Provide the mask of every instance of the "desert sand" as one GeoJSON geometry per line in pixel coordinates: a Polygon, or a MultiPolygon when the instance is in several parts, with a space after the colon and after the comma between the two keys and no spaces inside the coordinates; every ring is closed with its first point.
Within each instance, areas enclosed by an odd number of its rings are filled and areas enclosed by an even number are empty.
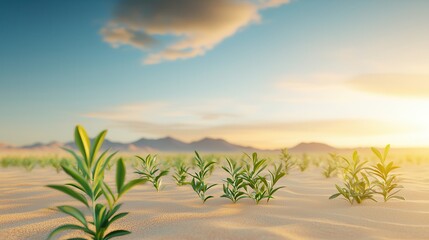
{"type": "MultiPolygon", "coordinates": [[[[403,189],[401,193],[407,201],[393,200],[389,203],[368,201],[361,205],[351,205],[342,199],[328,200],[329,196],[335,192],[334,184],[341,181],[336,177],[328,179],[322,176],[320,168],[312,167],[303,173],[295,170],[280,182],[286,186],[267,205],[265,201],[256,206],[250,199],[245,199],[235,204],[224,198],[218,197],[223,194],[221,184],[212,189],[210,193],[217,197],[203,204],[189,186],[177,187],[170,176],[164,180],[165,188],[159,193],[148,184],[137,187],[129,192],[121,201],[125,203],[122,210],[131,212],[122,222],[118,222],[113,226],[131,230],[132,234],[119,239],[244,239],[418,239],[429,239],[429,164],[413,165],[409,164],[401,168],[403,189]]],[[[74,220],[54,210],[55,206],[67,204],[82,207],[77,202],[59,192],[43,186],[68,182],[68,176],[63,172],[57,173],[52,169],[34,169],[31,173],[19,168],[0,169],[0,239],[44,239],[55,227],[74,220]]],[[[224,175],[220,168],[208,179],[209,183],[220,183],[224,175]]],[[[129,167],[128,178],[137,177],[129,167]]],[[[61,237],[81,236],[71,232],[61,237]]],[[[109,174],[113,176],[113,169],[109,174]]]]}

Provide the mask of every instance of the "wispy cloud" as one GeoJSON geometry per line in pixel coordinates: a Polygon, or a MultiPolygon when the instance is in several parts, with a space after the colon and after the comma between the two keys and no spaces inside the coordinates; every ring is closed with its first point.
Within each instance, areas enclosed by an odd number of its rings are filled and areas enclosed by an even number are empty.
{"type": "Polygon", "coordinates": [[[218,125],[210,127],[204,125],[179,123],[165,124],[160,124],[152,122],[136,121],[117,121],[117,124],[130,130],[145,133],[164,135],[171,135],[178,136],[182,138],[187,137],[198,138],[206,136],[214,136],[219,137],[240,134],[253,134],[255,138],[264,136],[258,134],[271,135],[275,132],[285,136],[298,136],[296,135],[307,136],[311,135],[316,138],[321,134],[333,136],[348,136],[350,135],[358,137],[363,136],[371,136],[389,133],[396,133],[410,130],[409,128],[403,127],[390,123],[369,119],[329,119],[327,120],[319,120],[288,122],[264,122],[254,123],[232,124],[218,125]]]}
{"type": "Polygon", "coordinates": [[[275,7],[288,3],[290,0],[173,0],[142,1],[138,0],[121,0],[118,5],[112,18],[101,31],[104,40],[114,47],[126,45],[143,50],[150,51],[149,55],[143,60],[144,64],[156,64],[161,62],[192,58],[198,56],[203,55],[225,39],[233,35],[242,28],[261,21],[260,10],[275,7]]]}
{"type": "Polygon", "coordinates": [[[342,87],[344,80],[345,76],[340,74],[334,73],[316,73],[318,74],[295,75],[290,75],[282,77],[280,81],[276,81],[275,86],[278,88],[285,90],[299,92],[307,92],[327,90],[336,89],[342,87]]]}
{"type": "Polygon", "coordinates": [[[223,107],[209,111],[201,111],[201,106],[188,108],[180,107],[170,103],[149,103],[145,104],[135,104],[120,106],[110,110],[85,114],[86,117],[107,121],[111,128],[124,130],[134,135],[155,137],[172,136],[183,140],[190,141],[205,137],[221,137],[233,142],[269,148],[290,145],[302,141],[344,142],[348,139],[354,144],[361,139],[365,140],[391,134],[403,133],[414,129],[399,124],[366,118],[303,120],[290,121],[269,118],[257,120],[246,117],[242,114],[219,111],[223,107]]]}
{"type": "Polygon", "coordinates": [[[211,126],[217,124],[230,122],[239,119],[245,115],[248,108],[244,105],[240,105],[240,109],[237,107],[233,107],[231,101],[226,100],[222,101],[202,101],[197,104],[187,104],[183,103],[177,104],[169,102],[151,102],[127,104],[108,108],[104,110],[91,112],[83,114],[84,117],[106,120],[117,122],[145,122],[143,123],[155,122],[159,124],[171,124],[175,126],[192,125],[196,125],[201,124],[205,126],[211,126]],[[228,105],[231,107],[226,108],[228,105]]]}
{"type": "Polygon", "coordinates": [[[168,124],[140,121],[114,121],[112,126],[143,135],[150,136],[172,136],[187,141],[191,141],[205,137],[223,138],[232,142],[266,148],[279,147],[291,145],[303,141],[317,141],[331,143],[351,145],[354,144],[368,144],[374,138],[393,134],[404,133],[410,130],[411,128],[370,119],[332,119],[330,120],[320,120],[293,122],[265,122],[234,124],[223,124],[212,126],[207,126],[200,124],[172,123],[168,124]]]}
{"type": "Polygon", "coordinates": [[[357,90],[378,94],[402,97],[418,97],[429,98],[429,75],[401,74],[369,74],[358,76],[348,82],[349,86],[357,90]]]}

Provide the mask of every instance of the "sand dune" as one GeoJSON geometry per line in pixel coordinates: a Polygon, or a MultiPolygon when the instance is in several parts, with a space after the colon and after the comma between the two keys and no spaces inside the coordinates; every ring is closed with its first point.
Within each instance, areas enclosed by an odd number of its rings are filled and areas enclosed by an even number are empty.
{"type": "MultiPolygon", "coordinates": [[[[123,199],[124,205],[123,210],[131,212],[123,221],[114,226],[129,229],[133,233],[123,239],[270,239],[429,239],[429,164],[404,166],[401,170],[404,188],[402,194],[407,201],[376,202],[367,202],[361,205],[350,206],[347,202],[339,199],[328,200],[329,196],[335,192],[334,184],[340,181],[336,178],[325,179],[318,169],[314,167],[303,173],[295,171],[280,182],[288,187],[281,190],[275,199],[256,205],[250,199],[245,199],[236,204],[231,204],[228,199],[218,198],[222,193],[221,185],[216,186],[211,193],[215,195],[216,199],[211,199],[203,205],[189,186],[177,187],[170,178],[165,179],[165,189],[158,193],[149,185],[138,186],[123,199]]],[[[72,220],[64,215],[53,210],[54,206],[66,204],[81,206],[74,201],[59,192],[43,187],[45,184],[67,182],[67,176],[63,173],[56,174],[52,169],[36,169],[31,172],[14,168],[0,169],[0,239],[45,239],[51,230],[61,224],[72,220]]],[[[220,183],[223,176],[222,171],[217,170],[208,182],[220,183]]],[[[62,236],[79,236],[73,233],[62,236]]]]}

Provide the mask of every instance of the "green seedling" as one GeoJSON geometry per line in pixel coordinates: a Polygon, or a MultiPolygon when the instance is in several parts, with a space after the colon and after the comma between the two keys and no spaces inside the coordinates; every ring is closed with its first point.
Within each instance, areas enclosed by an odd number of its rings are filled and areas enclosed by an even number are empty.
{"type": "Polygon", "coordinates": [[[289,152],[287,148],[283,148],[282,150],[281,148],[281,153],[280,158],[282,161],[284,165],[284,170],[286,174],[290,174],[289,173],[292,168],[296,163],[292,158],[292,156],[289,152]]]}
{"type": "Polygon", "coordinates": [[[265,185],[267,190],[266,193],[267,202],[269,202],[269,200],[274,198],[274,193],[278,191],[280,189],[286,187],[284,186],[276,187],[277,182],[286,175],[286,173],[283,168],[284,168],[281,163],[279,166],[274,165],[274,171],[269,171],[270,180],[266,180],[268,179],[264,177],[262,178],[261,179],[265,185]]]}
{"type": "Polygon", "coordinates": [[[223,185],[223,190],[224,194],[220,197],[228,198],[229,199],[234,203],[235,203],[239,200],[247,197],[245,191],[244,193],[244,188],[246,184],[243,178],[243,171],[242,167],[238,166],[236,161],[231,161],[233,160],[227,158],[226,160],[227,162],[227,166],[222,166],[222,170],[223,169],[229,174],[229,178],[222,180],[226,183],[224,184],[223,185]]]}
{"type": "MultiPolygon", "coordinates": [[[[107,131],[101,132],[95,139],[92,145],[83,127],[77,126],[75,130],[75,142],[81,154],[80,156],[75,151],[65,149],[72,154],[76,161],[76,167],[63,165],[62,168],[66,174],[72,178],[74,182],[63,185],[48,185],[48,187],[64,193],[83,204],[92,216],[88,219],[82,211],[75,207],[66,205],[57,207],[58,210],[76,219],[79,224],[72,223],[59,226],[49,234],[48,239],[50,239],[61,232],[68,230],[77,230],[82,232],[94,240],[107,240],[112,238],[126,235],[131,233],[129,231],[120,229],[111,231],[109,229],[112,223],[126,216],[127,212],[117,213],[122,204],[118,204],[119,199],[130,189],[144,181],[139,179],[133,180],[125,184],[125,178],[126,170],[125,165],[122,159],[117,162],[116,177],[116,194],[114,194],[111,188],[104,182],[105,169],[107,165],[115,155],[115,153],[108,155],[108,149],[98,157],[98,152],[102,145],[107,131]],[[105,201],[100,201],[103,195],[105,201]]],[[[80,237],[75,239],[88,239],[80,237]]]]}
{"type": "Polygon", "coordinates": [[[341,196],[351,204],[357,203],[360,204],[364,201],[370,199],[376,201],[373,197],[373,188],[369,179],[366,173],[367,168],[365,167],[366,161],[361,161],[358,155],[357,151],[354,151],[352,160],[350,160],[343,158],[348,166],[344,167],[344,172],[343,187],[336,185],[337,193],[331,196],[329,199],[333,199],[341,196]]]}
{"type": "Polygon", "coordinates": [[[301,172],[303,172],[308,168],[310,163],[310,159],[307,154],[303,154],[302,157],[298,163],[298,166],[301,172]]]}
{"type": "Polygon", "coordinates": [[[338,155],[333,153],[330,153],[330,159],[327,160],[327,166],[326,164],[323,168],[323,174],[326,178],[330,178],[331,177],[337,173],[338,165],[338,163],[340,160],[338,155]]]}
{"type": "Polygon", "coordinates": [[[180,186],[187,185],[191,183],[187,181],[188,172],[190,168],[185,166],[183,163],[182,163],[175,166],[175,172],[173,176],[173,177],[175,180],[177,185],[180,186]]]}
{"type": "Polygon", "coordinates": [[[384,201],[386,202],[391,199],[395,198],[396,199],[405,200],[403,196],[398,196],[397,193],[401,190],[402,186],[398,184],[398,177],[396,174],[392,173],[394,170],[399,168],[399,166],[395,166],[393,162],[387,162],[386,159],[390,149],[390,145],[387,145],[384,150],[384,154],[381,154],[381,152],[375,148],[371,148],[373,152],[377,157],[379,159],[379,163],[375,164],[370,167],[370,172],[375,176],[375,180],[373,183],[376,188],[375,193],[383,196],[384,201]]]}
{"type": "Polygon", "coordinates": [[[206,179],[209,175],[209,174],[211,167],[216,163],[213,161],[207,161],[200,157],[200,156],[197,151],[196,153],[195,151],[196,157],[195,155],[196,166],[199,170],[193,174],[189,173],[189,174],[192,178],[191,183],[191,185],[193,189],[198,195],[201,200],[202,200],[204,204],[208,199],[209,199],[214,197],[210,195],[207,196],[206,194],[208,190],[216,185],[217,184],[208,184],[206,183],[206,179]]]}
{"type": "Polygon", "coordinates": [[[262,171],[267,167],[266,159],[258,159],[257,153],[253,153],[252,156],[246,154],[249,160],[251,160],[251,164],[247,163],[247,164],[243,173],[243,178],[245,182],[244,188],[248,197],[254,200],[257,205],[262,199],[267,198],[267,190],[263,180],[265,178],[261,176],[262,171]]]}
{"type": "Polygon", "coordinates": [[[151,156],[150,154],[143,158],[139,156],[135,156],[141,161],[141,170],[137,169],[135,173],[139,174],[141,176],[140,178],[144,180],[152,183],[154,187],[157,191],[160,191],[162,183],[162,177],[167,175],[170,172],[167,170],[161,170],[159,164],[156,163],[157,159],[157,156],[151,156]]]}
{"type": "Polygon", "coordinates": [[[27,158],[26,157],[23,161],[23,165],[26,170],[28,171],[32,171],[36,165],[36,162],[31,159],[27,158]]]}

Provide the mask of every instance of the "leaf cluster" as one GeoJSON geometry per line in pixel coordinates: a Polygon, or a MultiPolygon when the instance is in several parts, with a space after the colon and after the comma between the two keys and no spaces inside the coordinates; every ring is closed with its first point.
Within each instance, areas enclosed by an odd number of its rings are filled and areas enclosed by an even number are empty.
{"type": "Polygon", "coordinates": [[[229,199],[234,203],[235,203],[241,199],[247,197],[245,191],[244,191],[246,184],[243,177],[243,167],[239,166],[238,165],[236,161],[232,161],[232,160],[228,158],[226,160],[227,162],[227,166],[222,166],[222,169],[228,173],[229,177],[223,180],[225,182],[223,185],[223,190],[224,194],[220,197],[228,198],[229,199]]]}
{"type": "Polygon", "coordinates": [[[403,186],[398,184],[399,180],[397,174],[393,173],[394,170],[398,168],[392,161],[388,162],[387,157],[390,149],[390,145],[386,145],[383,155],[377,148],[371,148],[372,151],[380,161],[369,167],[365,167],[367,161],[361,162],[356,151],[354,152],[352,162],[345,159],[347,164],[344,168],[344,187],[336,186],[338,192],[329,198],[332,199],[341,196],[352,204],[355,202],[360,203],[366,199],[370,199],[376,201],[373,196],[377,194],[382,196],[385,203],[391,199],[395,199],[406,200],[401,196],[397,195],[403,186]],[[370,176],[374,181],[370,181],[370,176]]]}
{"type": "Polygon", "coordinates": [[[344,171],[343,188],[336,184],[337,193],[331,196],[330,199],[333,199],[341,196],[351,204],[357,203],[359,204],[368,199],[376,201],[373,197],[373,187],[368,177],[365,165],[368,161],[361,161],[356,150],[353,154],[352,160],[350,160],[343,158],[347,165],[344,167],[344,171]]]}
{"type": "Polygon", "coordinates": [[[177,165],[176,165],[174,169],[175,171],[173,177],[175,180],[177,185],[180,186],[187,185],[191,183],[187,181],[188,172],[190,168],[186,166],[182,163],[181,163],[177,165]]]}
{"type": "Polygon", "coordinates": [[[198,171],[189,174],[192,178],[190,184],[195,192],[196,192],[201,200],[202,200],[204,204],[208,199],[213,198],[213,196],[209,195],[207,196],[206,194],[208,190],[216,185],[217,184],[207,184],[206,182],[206,178],[210,175],[210,171],[212,171],[212,166],[217,162],[213,161],[209,161],[205,160],[195,151],[195,160],[198,171]]]}
{"type": "Polygon", "coordinates": [[[340,159],[340,158],[337,154],[331,153],[329,154],[330,158],[330,159],[327,160],[327,164],[323,166],[323,169],[322,174],[327,178],[329,178],[336,174],[339,166],[338,166],[340,159]]]}
{"type": "Polygon", "coordinates": [[[289,174],[290,170],[296,165],[296,160],[295,162],[292,158],[292,155],[290,154],[288,149],[286,148],[282,148],[281,151],[280,160],[283,162],[284,166],[284,170],[286,174],[289,174]]]}
{"type": "MultiPolygon", "coordinates": [[[[62,225],[53,230],[48,237],[48,240],[63,231],[70,230],[79,230],[95,240],[105,240],[129,234],[131,232],[124,230],[119,230],[109,231],[110,224],[129,214],[125,212],[117,213],[122,204],[118,204],[120,197],[133,187],[143,182],[143,180],[138,179],[125,183],[126,168],[122,158],[117,162],[116,177],[116,193],[114,193],[104,180],[104,172],[109,163],[116,153],[108,155],[108,150],[104,151],[99,157],[98,153],[103,143],[107,131],[103,131],[97,136],[92,145],[84,128],[78,125],[75,129],[75,143],[79,150],[81,155],[71,150],[65,149],[73,155],[76,161],[76,167],[65,165],[62,166],[63,171],[72,178],[73,182],[63,185],[49,185],[47,187],[60,191],[82,203],[91,214],[92,220],[88,221],[83,212],[75,207],[66,205],[57,207],[58,210],[76,219],[80,224],[68,224],[62,225]],[[100,200],[103,195],[108,204],[103,204],[100,200]]],[[[85,239],[83,238],[74,238],[77,239],[85,239]]]]}
{"type": "Polygon", "coordinates": [[[404,197],[396,195],[404,187],[398,184],[398,175],[392,172],[400,167],[395,165],[392,161],[388,162],[386,161],[388,153],[390,149],[390,145],[387,145],[384,150],[384,155],[379,150],[375,148],[371,148],[372,152],[378,157],[379,162],[375,164],[370,167],[370,171],[373,175],[375,179],[373,183],[375,187],[374,193],[378,194],[382,196],[385,202],[389,200],[394,198],[402,200],[405,200],[404,197]]]}
{"type": "Polygon", "coordinates": [[[308,168],[310,163],[310,159],[307,154],[303,154],[301,158],[298,162],[297,164],[299,169],[300,169],[301,172],[303,172],[308,168]]]}
{"type": "Polygon", "coordinates": [[[283,165],[281,163],[278,167],[274,165],[274,171],[269,171],[269,180],[266,175],[262,175],[262,172],[268,167],[267,160],[262,158],[258,158],[257,153],[253,153],[252,156],[247,155],[249,162],[245,167],[242,176],[245,182],[244,188],[248,197],[254,200],[257,205],[260,201],[267,198],[267,202],[273,198],[274,193],[284,187],[275,187],[276,183],[283,177],[286,175],[283,165]]]}
{"type": "Polygon", "coordinates": [[[157,162],[157,155],[153,156],[149,154],[145,158],[139,157],[141,156],[136,156],[140,161],[140,169],[136,169],[136,173],[140,175],[140,178],[144,180],[152,183],[154,187],[157,191],[160,191],[162,183],[162,177],[168,175],[169,171],[167,170],[161,170],[160,166],[157,162]]]}

